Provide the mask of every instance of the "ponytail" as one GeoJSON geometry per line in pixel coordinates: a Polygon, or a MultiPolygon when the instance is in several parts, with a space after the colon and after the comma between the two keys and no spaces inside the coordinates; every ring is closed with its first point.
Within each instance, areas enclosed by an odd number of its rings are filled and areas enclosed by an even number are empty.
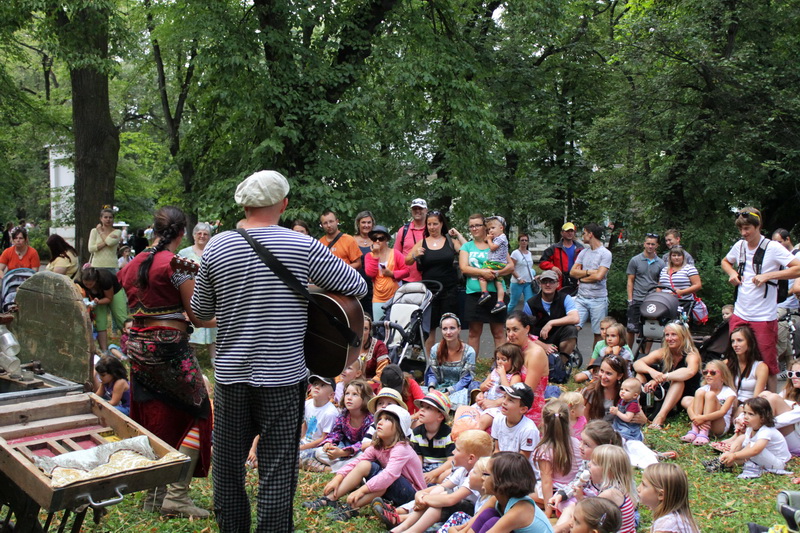
{"type": "Polygon", "coordinates": [[[179,208],[171,206],[167,206],[157,210],[154,216],[153,233],[158,239],[158,243],[148,250],[148,256],[139,266],[136,286],[143,290],[149,288],[149,272],[156,254],[161,251],[165,250],[168,245],[175,240],[182,231],[185,231],[186,223],[186,219],[185,215],[179,208]]]}

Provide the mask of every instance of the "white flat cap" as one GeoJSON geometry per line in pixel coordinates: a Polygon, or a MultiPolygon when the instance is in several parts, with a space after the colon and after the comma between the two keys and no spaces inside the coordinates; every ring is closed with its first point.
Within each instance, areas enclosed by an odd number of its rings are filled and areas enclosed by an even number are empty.
{"type": "Polygon", "coordinates": [[[242,181],[237,187],[235,194],[235,199],[236,203],[242,206],[253,207],[261,207],[270,206],[278,203],[284,199],[289,192],[290,188],[287,178],[278,172],[270,170],[262,170],[251,175],[242,181]]]}

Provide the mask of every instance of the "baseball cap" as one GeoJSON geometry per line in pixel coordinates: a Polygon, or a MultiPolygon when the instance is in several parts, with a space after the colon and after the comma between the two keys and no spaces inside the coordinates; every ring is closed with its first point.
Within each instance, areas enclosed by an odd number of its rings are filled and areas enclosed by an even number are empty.
{"type": "Polygon", "coordinates": [[[383,387],[376,396],[370,399],[367,406],[370,413],[375,413],[376,405],[380,398],[390,398],[399,404],[403,409],[407,410],[407,406],[403,400],[401,394],[395,389],[388,387],[383,387]]]}
{"type": "Polygon", "coordinates": [[[335,379],[312,374],[308,379],[308,384],[313,384],[317,381],[321,381],[323,384],[328,385],[335,389],[336,387],[335,379]]]}
{"type": "Polygon", "coordinates": [[[557,282],[559,279],[559,277],[557,273],[551,270],[544,270],[539,276],[539,281],[547,279],[552,280],[557,282]]]}
{"type": "Polygon", "coordinates": [[[382,386],[391,388],[397,390],[402,390],[402,387],[405,381],[405,375],[401,368],[396,364],[390,364],[385,367],[380,377],[380,381],[382,386]]]}
{"type": "Polygon", "coordinates": [[[511,398],[519,399],[523,405],[529,408],[532,406],[534,398],[533,390],[526,384],[521,382],[515,384],[512,386],[507,386],[501,385],[502,390],[511,398]]]}
{"type": "Polygon", "coordinates": [[[446,421],[449,417],[450,411],[452,407],[452,404],[448,396],[439,391],[436,390],[428,392],[423,399],[414,400],[414,404],[418,407],[421,407],[423,403],[430,405],[444,414],[446,421]]]}
{"type": "Polygon", "coordinates": [[[411,418],[407,410],[396,405],[388,405],[375,414],[376,420],[381,413],[391,413],[398,421],[402,430],[404,435],[408,438],[412,437],[411,418]]]}
{"type": "Polygon", "coordinates": [[[235,194],[235,200],[238,205],[249,207],[262,207],[274,205],[283,200],[287,195],[290,189],[287,178],[278,172],[271,170],[262,170],[251,175],[243,180],[237,187],[235,194]]]}
{"type": "Polygon", "coordinates": [[[573,222],[568,222],[564,224],[563,223],[561,230],[562,231],[566,231],[573,230],[577,229],[576,228],[573,222]]]}
{"type": "Polygon", "coordinates": [[[411,203],[411,207],[419,207],[427,209],[427,201],[421,198],[415,198],[411,203]]]}

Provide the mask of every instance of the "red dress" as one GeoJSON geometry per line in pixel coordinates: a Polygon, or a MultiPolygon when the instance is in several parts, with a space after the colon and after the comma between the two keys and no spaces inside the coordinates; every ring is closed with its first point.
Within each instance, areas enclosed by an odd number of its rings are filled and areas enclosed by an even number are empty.
{"type": "MultiPolygon", "coordinates": [[[[534,399],[532,407],[526,412],[525,416],[533,420],[536,425],[539,426],[541,421],[543,409],[545,404],[545,392],[549,382],[548,368],[544,373],[537,386],[534,390],[534,399]]],[[[523,382],[525,383],[527,371],[524,367],[520,375],[523,382]]],[[[529,342],[533,342],[539,339],[535,336],[529,334],[529,342]]]]}

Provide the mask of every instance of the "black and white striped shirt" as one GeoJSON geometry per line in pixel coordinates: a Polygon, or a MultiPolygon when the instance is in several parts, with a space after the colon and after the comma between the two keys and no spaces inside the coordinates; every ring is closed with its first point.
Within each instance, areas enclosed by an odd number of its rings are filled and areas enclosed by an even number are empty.
{"type": "MultiPolygon", "coordinates": [[[[244,383],[249,385],[274,387],[296,384],[307,376],[303,346],[307,323],[307,301],[283,283],[261,260],[243,237],[234,231],[227,231],[212,238],[205,249],[190,306],[198,318],[206,320],[216,316],[218,325],[215,377],[217,382],[223,384],[244,383]]],[[[310,237],[279,226],[248,229],[251,236],[270,250],[277,259],[302,282],[309,280],[324,289],[358,297],[366,295],[367,285],[357,271],[335,256],[323,245],[310,237]]]]}

